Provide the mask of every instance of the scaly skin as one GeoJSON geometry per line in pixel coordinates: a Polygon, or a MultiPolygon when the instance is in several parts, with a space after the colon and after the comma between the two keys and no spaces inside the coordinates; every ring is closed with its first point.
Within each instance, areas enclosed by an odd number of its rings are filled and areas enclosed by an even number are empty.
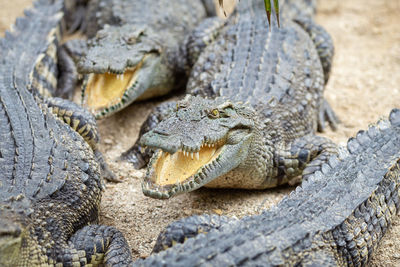
{"type": "Polygon", "coordinates": [[[161,0],[152,1],[151,4],[141,0],[130,1],[116,0],[98,0],[90,2],[89,13],[87,35],[92,38],[88,43],[88,51],[78,64],[79,72],[87,74],[82,91],[83,104],[98,118],[108,116],[122,109],[134,101],[164,95],[181,84],[186,66],[186,58],[181,50],[185,36],[206,16],[206,10],[211,8],[211,1],[207,0],[204,5],[200,0],[191,1],[181,0],[177,1],[161,0]]]}
{"type": "Polygon", "coordinates": [[[276,206],[258,215],[247,217],[240,220],[207,216],[191,217],[172,224],[159,238],[158,247],[168,247],[171,243],[180,242],[189,237],[183,244],[178,244],[167,250],[141,261],[137,261],[133,266],[161,266],[165,264],[169,266],[318,266],[365,266],[399,210],[400,168],[400,110],[396,109],[391,112],[388,121],[382,121],[365,131],[360,131],[355,138],[350,138],[347,145],[338,156],[334,156],[306,181],[276,206]],[[206,228],[209,234],[199,234],[198,229],[206,228]],[[222,225],[218,221],[228,221],[222,225]]]}
{"type": "MultiPolygon", "coordinates": [[[[255,189],[261,189],[278,186],[301,174],[305,178],[320,168],[321,164],[326,161],[329,155],[336,153],[335,145],[327,139],[313,135],[318,128],[322,129],[326,118],[334,127],[336,122],[333,112],[323,97],[324,77],[321,61],[330,62],[330,57],[319,57],[319,55],[332,55],[332,51],[318,51],[308,34],[296,23],[284,16],[292,7],[289,2],[287,8],[282,8],[281,27],[277,28],[275,22],[270,30],[263,12],[262,3],[251,5],[252,1],[241,1],[236,12],[228,19],[225,26],[220,29],[215,41],[205,48],[194,66],[186,89],[191,95],[178,103],[173,113],[140,139],[140,143],[153,149],[158,149],[150,161],[142,186],[144,194],[156,198],[168,198],[178,194],[194,190],[202,186],[255,189]]],[[[310,23],[306,30],[322,30],[309,19],[302,19],[310,23]]],[[[325,33],[314,39],[323,38],[329,43],[331,38],[325,33]]],[[[331,45],[324,45],[330,49],[331,45]]]]}
{"type": "Polygon", "coordinates": [[[46,98],[56,86],[57,53],[61,22],[63,18],[63,1],[40,0],[35,3],[34,8],[25,12],[26,17],[18,18],[10,33],[6,32],[5,38],[0,40],[0,56],[2,60],[0,66],[0,192],[0,266],[82,266],[86,264],[127,265],[131,260],[130,250],[121,233],[112,227],[97,225],[102,186],[99,165],[91,146],[96,139],[94,127],[85,132],[79,119],[87,119],[81,110],[68,109],[68,101],[60,99],[46,98]],[[60,120],[68,121],[72,127],[60,120]],[[86,137],[87,143],[82,136],[86,137]]]}

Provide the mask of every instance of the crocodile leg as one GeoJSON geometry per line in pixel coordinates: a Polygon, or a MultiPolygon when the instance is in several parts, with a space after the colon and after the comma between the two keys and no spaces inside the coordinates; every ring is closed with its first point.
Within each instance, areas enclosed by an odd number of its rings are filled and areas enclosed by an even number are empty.
{"type": "Polygon", "coordinates": [[[59,74],[57,86],[57,91],[55,96],[63,98],[72,99],[73,94],[76,87],[79,81],[79,75],[77,70],[76,63],[84,54],[86,52],[87,48],[86,40],[82,39],[74,39],[66,42],[61,46],[58,49],[57,53],[59,74]]]}
{"type": "Polygon", "coordinates": [[[150,149],[146,149],[139,144],[140,137],[144,134],[153,129],[163,120],[168,116],[175,110],[177,105],[176,101],[168,101],[161,104],[154,108],[154,109],[149,115],[146,120],[142,125],[140,130],[138,139],[133,146],[121,155],[121,159],[129,162],[133,164],[133,166],[137,169],[143,168],[147,164],[151,157],[153,153],[150,149]]]}
{"type": "Polygon", "coordinates": [[[59,74],[57,86],[56,96],[68,99],[72,99],[73,94],[78,80],[78,75],[75,64],[71,57],[63,46],[58,48],[57,54],[59,74]]]}
{"type": "Polygon", "coordinates": [[[97,128],[96,122],[93,116],[87,110],[76,104],[67,100],[59,98],[49,98],[45,100],[47,104],[51,109],[53,114],[70,126],[74,130],[80,134],[83,138],[92,148],[94,152],[96,159],[99,163],[101,168],[101,173],[103,177],[109,181],[117,182],[119,181],[108,167],[102,156],[101,152],[98,150],[97,145],[99,141],[99,134],[97,128]]]}
{"type": "Polygon", "coordinates": [[[321,105],[320,106],[318,114],[318,129],[316,129],[320,132],[324,132],[325,128],[326,122],[328,122],[331,129],[335,131],[337,129],[338,125],[340,122],[340,120],[335,113],[328,102],[324,99],[321,105]]]}
{"type": "Polygon", "coordinates": [[[302,179],[305,180],[316,172],[322,169],[322,165],[328,161],[330,157],[338,153],[337,145],[330,140],[324,137],[318,136],[305,136],[299,140],[295,141],[292,147],[292,153],[298,155],[298,158],[301,165],[305,164],[305,167],[302,173],[302,179]]]}
{"type": "Polygon", "coordinates": [[[225,216],[221,216],[213,214],[203,214],[201,215],[188,217],[174,222],[169,225],[160,233],[158,237],[155,245],[153,249],[152,253],[157,253],[161,251],[171,247],[177,243],[181,243],[185,242],[188,238],[192,238],[200,234],[205,234],[213,230],[217,230],[224,225],[233,223],[239,220],[235,218],[230,218],[225,216]]]}
{"type": "Polygon", "coordinates": [[[288,182],[292,178],[302,174],[302,179],[305,180],[314,173],[319,170],[321,170],[323,164],[328,161],[329,157],[337,153],[337,146],[330,140],[324,137],[309,135],[295,140],[291,145],[289,150],[282,151],[278,151],[275,156],[276,162],[278,169],[278,177],[282,177],[277,181],[277,185],[288,182]]]}
{"type": "Polygon", "coordinates": [[[70,240],[70,244],[78,251],[78,255],[81,256],[79,260],[81,265],[92,264],[94,265],[103,263],[107,266],[126,266],[132,262],[130,249],[126,241],[121,232],[114,228],[109,226],[99,225],[90,225],[82,228],[73,235],[70,240]]]}

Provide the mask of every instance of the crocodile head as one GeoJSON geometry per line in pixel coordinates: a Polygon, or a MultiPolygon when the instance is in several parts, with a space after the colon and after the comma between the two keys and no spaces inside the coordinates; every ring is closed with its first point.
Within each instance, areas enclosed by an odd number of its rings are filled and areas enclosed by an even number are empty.
{"type": "Polygon", "coordinates": [[[23,233],[22,226],[17,223],[12,219],[14,217],[4,217],[2,213],[2,217],[0,219],[0,266],[13,266],[18,260],[21,254],[22,238],[23,233]]]}
{"type": "Polygon", "coordinates": [[[142,188],[145,195],[156,198],[168,198],[180,193],[188,192],[196,189],[231,171],[244,162],[248,155],[249,147],[258,133],[254,118],[255,114],[251,109],[240,103],[234,103],[218,98],[214,100],[209,100],[198,97],[188,96],[183,100],[177,103],[177,109],[171,116],[164,120],[154,129],[142,136],[140,144],[156,150],[149,163],[146,175],[142,184],[142,188]]]}
{"type": "Polygon", "coordinates": [[[97,33],[96,37],[88,42],[89,47],[87,53],[78,63],[78,69],[80,73],[87,74],[84,83],[82,91],[82,102],[98,118],[106,117],[122,109],[131,103],[136,100],[144,99],[167,93],[173,86],[174,79],[171,71],[164,62],[161,43],[157,38],[157,34],[146,26],[134,26],[130,25],[118,26],[106,26],[97,33]]]}

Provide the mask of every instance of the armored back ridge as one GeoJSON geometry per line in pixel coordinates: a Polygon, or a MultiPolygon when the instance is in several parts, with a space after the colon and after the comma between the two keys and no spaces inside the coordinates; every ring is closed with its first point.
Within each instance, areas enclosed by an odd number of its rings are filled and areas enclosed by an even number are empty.
{"type": "MultiPolygon", "coordinates": [[[[276,206],[258,215],[247,217],[240,220],[231,220],[211,218],[215,222],[226,222],[224,226],[216,223],[208,234],[199,234],[195,237],[142,261],[136,262],[135,266],[155,266],[167,262],[174,266],[201,265],[224,266],[252,266],[256,265],[269,266],[285,265],[290,266],[306,265],[329,266],[364,266],[369,260],[379,241],[390,225],[399,208],[400,168],[400,110],[396,109],[391,112],[388,120],[379,122],[365,131],[360,131],[355,138],[349,138],[347,149],[343,148],[338,156],[333,156],[315,173],[306,181],[276,206]]],[[[200,226],[205,224],[204,218],[194,218],[182,220],[190,223],[189,229],[194,229],[195,221],[200,226]]],[[[181,229],[185,229],[185,225],[177,221],[181,229]]],[[[176,237],[176,232],[166,233],[176,237]]],[[[168,229],[176,229],[171,225],[168,229]]]]}
{"type": "MultiPolygon", "coordinates": [[[[129,249],[122,235],[114,228],[97,225],[102,185],[99,167],[94,152],[90,146],[75,129],[80,129],[73,119],[74,129],[53,114],[58,102],[68,104],[68,101],[46,98],[57,84],[57,50],[63,16],[63,1],[38,0],[32,9],[25,11],[25,17],[17,19],[10,32],[6,32],[5,38],[0,40],[0,56],[2,60],[0,66],[0,205],[0,266],[30,266],[63,264],[65,265],[99,263],[104,262],[108,264],[127,264],[131,258],[129,249]],[[115,250],[119,255],[104,255],[115,250]]],[[[74,113],[64,110],[62,115],[66,118],[74,113]]]]}

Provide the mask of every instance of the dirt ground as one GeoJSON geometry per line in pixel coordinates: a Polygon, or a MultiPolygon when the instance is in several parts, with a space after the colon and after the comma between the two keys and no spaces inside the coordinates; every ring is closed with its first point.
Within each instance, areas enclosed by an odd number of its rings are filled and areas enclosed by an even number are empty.
{"type": "MultiPolygon", "coordinates": [[[[384,0],[354,0],[350,1],[330,0],[319,0],[317,21],[324,26],[333,37],[336,51],[331,77],[326,89],[326,97],[342,121],[340,128],[335,132],[328,130],[324,135],[343,145],[350,136],[354,136],[359,129],[366,129],[368,125],[387,115],[393,107],[400,107],[400,95],[399,91],[400,77],[400,1],[384,0]]],[[[155,102],[134,104],[122,112],[98,123],[102,137],[101,148],[112,169],[123,182],[118,184],[108,183],[101,205],[101,223],[115,226],[123,232],[131,247],[134,258],[148,256],[159,231],[172,221],[187,216],[204,213],[215,213],[239,217],[259,213],[261,209],[267,208],[276,203],[294,188],[286,186],[271,190],[254,191],[236,190],[219,190],[203,189],[168,200],[155,200],[143,196],[140,185],[140,180],[143,175],[143,170],[134,170],[129,164],[118,161],[119,155],[133,144],[137,136],[139,127],[155,102]]],[[[372,266],[400,266],[400,219],[396,219],[391,228],[382,240],[370,264],[372,266]]],[[[31,0],[16,0],[12,1],[0,0],[0,30],[2,34],[16,18],[22,14],[22,8],[30,6],[31,0]]]]}

